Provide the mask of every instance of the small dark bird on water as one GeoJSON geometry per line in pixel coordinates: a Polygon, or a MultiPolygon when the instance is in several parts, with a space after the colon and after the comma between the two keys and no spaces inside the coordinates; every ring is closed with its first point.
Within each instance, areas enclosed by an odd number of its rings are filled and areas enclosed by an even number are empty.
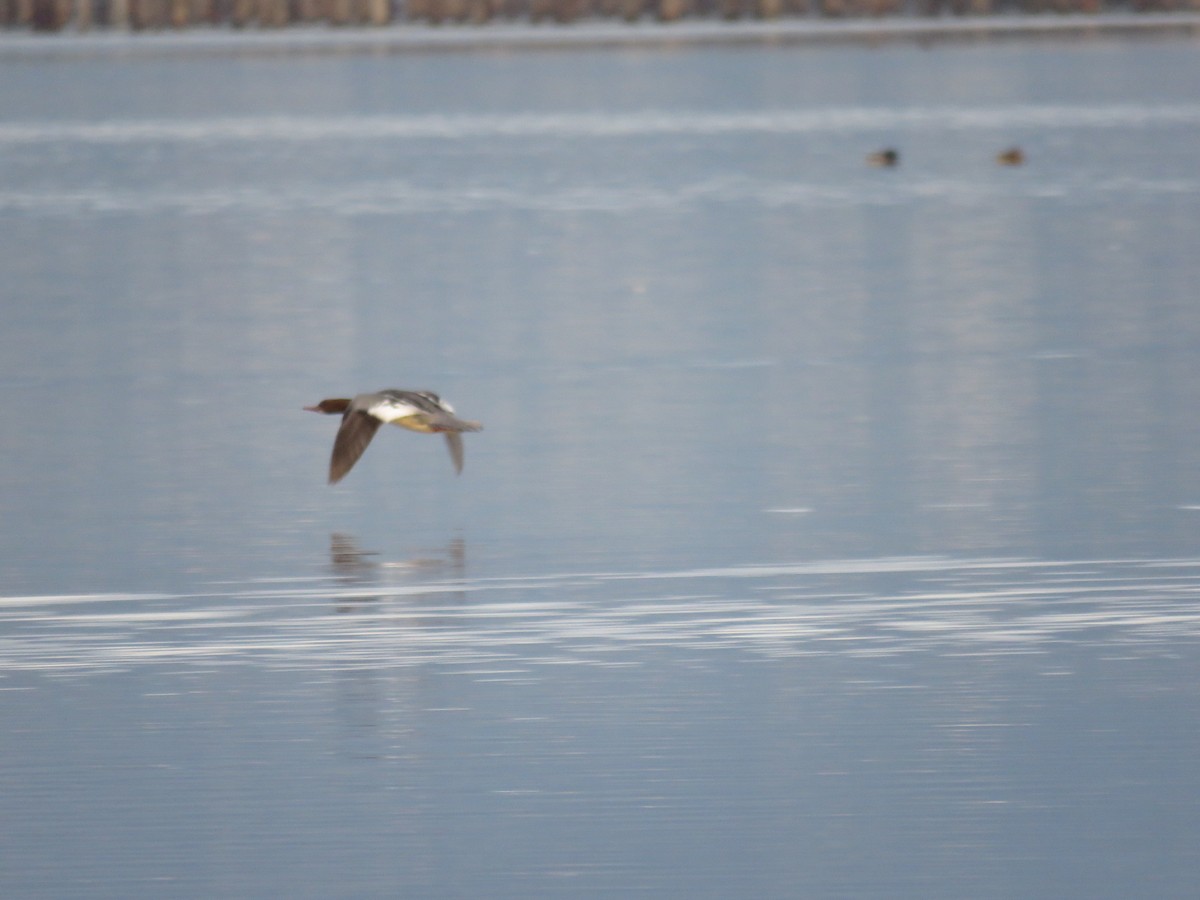
{"type": "Polygon", "coordinates": [[[1013,146],[997,154],[996,161],[999,165],[1010,166],[1021,166],[1025,161],[1025,155],[1020,147],[1013,146]]]}
{"type": "Polygon", "coordinates": [[[889,147],[873,152],[867,156],[867,161],[869,165],[877,167],[895,167],[899,162],[899,152],[894,148],[889,147]]]}
{"type": "Polygon", "coordinates": [[[481,432],[483,424],[458,418],[452,407],[433,392],[386,389],[376,393],[360,394],[351,399],[345,398],[324,399],[314,406],[304,407],[309,411],[327,414],[342,414],[342,421],[334,442],[329,471],[329,484],[335,484],[345,476],[360,458],[381,424],[392,424],[422,433],[442,433],[457,473],[461,473],[463,462],[462,432],[481,432]]]}

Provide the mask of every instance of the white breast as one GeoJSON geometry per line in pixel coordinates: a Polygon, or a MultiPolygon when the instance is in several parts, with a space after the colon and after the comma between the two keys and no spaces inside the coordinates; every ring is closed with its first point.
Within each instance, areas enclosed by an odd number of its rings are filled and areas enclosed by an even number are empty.
{"type": "Polygon", "coordinates": [[[372,416],[385,423],[390,423],[413,415],[420,412],[419,408],[405,402],[388,399],[380,402],[368,408],[367,412],[372,416]]]}

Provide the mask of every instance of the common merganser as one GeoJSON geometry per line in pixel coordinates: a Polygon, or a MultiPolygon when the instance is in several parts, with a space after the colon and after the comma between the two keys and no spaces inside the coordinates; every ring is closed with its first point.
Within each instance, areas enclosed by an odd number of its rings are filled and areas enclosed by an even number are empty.
{"type": "Polygon", "coordinates": [[[345,476],[360,458],[381,424],[392,424],[422,433],[443,433],[457,474],[461,472],[463,464],[462,432],[476,432],[482,430],[482,424],[457,418],[452,407],[433,392],[386,389],[376,393],[360,394],[351,399],[343,398],[324,399],[314,406],[304,407],[309,411],[327,414],[342,414],[343,418],[333,446],[329,474],[329,484],[335,484],[345,476]]]}
{"type": "Polygon", "coordinates": [[[894,148],[889,147],[870,153],[867,157],[868,164],[877,167],[895,167],[899,162],[899,152],[894,148]]]}
{"type": "Polygon", "coordinates": [[[1008,166],[1021,166],[1025,161],[1025,155],[1022,149],[1017,146],[1013,146],[997,154],[996,159],[998,164],[1008,166]]]}

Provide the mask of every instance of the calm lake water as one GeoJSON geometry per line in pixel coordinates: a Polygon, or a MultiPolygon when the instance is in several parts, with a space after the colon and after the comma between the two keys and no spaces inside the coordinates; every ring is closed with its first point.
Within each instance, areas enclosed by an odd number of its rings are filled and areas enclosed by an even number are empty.
{"type": "Polygon", "coordinates": [[[0,54],[0,390],[0,895],[7,897],[1192,897],[1200,880],[1200,472],[1200,56],[1193,41],[1096,39],[924,45],[624,47],[429,53],[163,46],[100,41],[93,52],[0,54]],[[324,484],[336,421],[300,409],[322,398],[391,386],[435,389],[487,430],[466,437],[466,469],[457,479],[439,439],[386,428],[340,486],[324,484]],[[899,168],[869,169],[866,153],[898,146],[899,168]],[[1016,143],[1029,159],[1021,168],[997,167],[994,154],[1016,143]]]}

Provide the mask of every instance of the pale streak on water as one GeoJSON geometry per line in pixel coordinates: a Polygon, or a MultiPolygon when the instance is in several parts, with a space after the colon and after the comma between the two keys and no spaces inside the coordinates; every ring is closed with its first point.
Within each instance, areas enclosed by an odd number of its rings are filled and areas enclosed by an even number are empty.
{"type": "Polygon", "coordinates": [[[81,675],[158,666],[256,665],[317,671],[445,666],[467,675],[510,679],[545,678],[546,666],[638,665],[641,650],[665,647],[687,654],[731,648],[768,658],[821,654],[882,657],[921,652],[953,656],[1051,655],[1061,643],[1125,654],[1157,653],[1160,642],[1200,639],[1200,560],[1050,562],[921,558],[839,561],[655,572],[572,573],[487,579],[425,580],[410,573],[432,562],[388,564],[363,556],[356,561],[355,586],[341,585],[335,575],[314,581],[292,578],[189,594],[115,594],[0,597],[0,666],[5,670],[81,675]],[[887,595],[856,586],[858,581],[878,574],[905,574],[914,583],[903,593],[887,595]]]}
{"type": "Polygon", "coordinates": [[[926,127],[947,130],[1044,127],[1105,129],[1147,125],[1196,124],[1200,119],[1199,104],[1165,104],[1093,106],[1083,107],[1051,103],[982,109],[962,107],[890,109],[886,108],[841,108],[819,111],[801,111],[785,108],[748,112],[652,112],[613,114],[564,114],[372,116],[229,118],[176,120],[19,123],[0,123],[0,145],[57,143],[118,144],[146,142],[313,141],[365,139],[456,139],[490,137],[534,137],[577,138],[676,135],[869,133],[889,128],[926,127]]]}

